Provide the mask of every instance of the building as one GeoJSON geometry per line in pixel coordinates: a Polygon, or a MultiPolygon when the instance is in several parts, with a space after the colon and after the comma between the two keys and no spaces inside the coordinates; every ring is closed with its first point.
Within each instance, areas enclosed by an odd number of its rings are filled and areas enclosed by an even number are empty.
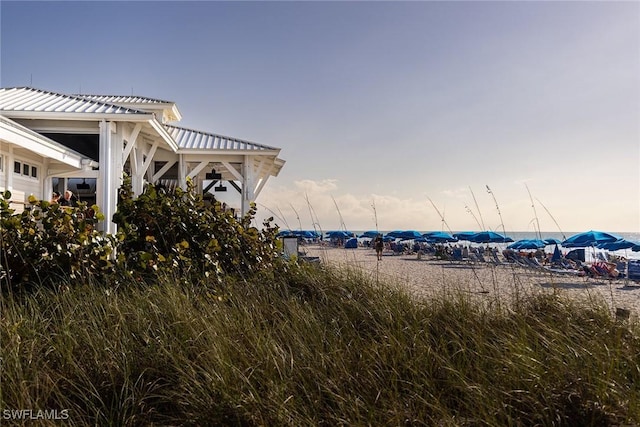
{"type": "Polygon", "coordinates": [[[278,175],[285,162],[279,158],[280,149],[239,139],[176,126],[182,117],[174,102],[135,96],[73,95],[57,93],[28,87],[0,88],[0,190],[11,190],[13,207],[20,209],[31,194],[40,199],[49,199],[53,191],[71,190],[83,201],[97,204],[107,218],[101,228],[112,235],[117,230],[111,219],[117,208],[117,192],[125,172],[131,177],[134,194],[141,194],[146,183],[161,184],[170,188],[186,188],[187,179],[191,178],[205,197],[211,197],[218,191],[237,191],[240,195],[242,214],[246,213],[251,202],[255,201],[269,178],[278,175]]]}

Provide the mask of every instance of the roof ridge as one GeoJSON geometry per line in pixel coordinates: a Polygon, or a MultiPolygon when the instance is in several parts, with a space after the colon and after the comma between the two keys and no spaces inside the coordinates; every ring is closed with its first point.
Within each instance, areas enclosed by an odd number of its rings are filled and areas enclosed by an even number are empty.
{"type": "Polygon", "coordinates": [[[108,95],[110,94],[74,94],[72,95],[91,99],[95,97],[103,97],[112,98],[116,97],[129,98],[141,98],[149,100],[156,101],[160,103],[172,104],[176,104],[176,102],[167,100],[140,95],[128,95],[120,94],[118,95],[114,94],[108,95]]]}

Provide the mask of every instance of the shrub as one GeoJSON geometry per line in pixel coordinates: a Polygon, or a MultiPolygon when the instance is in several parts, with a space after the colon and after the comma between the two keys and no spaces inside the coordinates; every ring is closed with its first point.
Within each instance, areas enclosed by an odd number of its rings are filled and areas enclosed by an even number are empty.
{"type": "Polygon", "coordinates": [[[254,204],[244,216],[238,219],[229,211],[224,211],[219,203],[208,205],[201,196],[195,193],[193,184],[189,181],[187,190],[177,189],[173,193],[149,184],[139,198],[134,198],[129,179],[125,179],[125,184],[120,188],[118,209],[112,220],[120,227],[115,236],[105,234],[95,229],[96,224],[105,218],[98,207],[80,203],[75,208],[65,207],[32,197],[22,213],[17,214],[9,206],[10,192],[5,192],[0,203],[0,278],[3,287],[26,289],[36,285],[49,286],[63,278],[74,280],[80,277],[91,278],[92,282],[109,278],[115,283],[121,283],[125,277],[148,279],[160,273],[183,279],[214,279],[214,283],[220,283],[225,276],[244,279],[261,270],[277,270],[285,265],[280,261],[280,249],[276,236],[277,228],[266,221],[262,231],[250,225],[257,211],[254,204]]]}
{"type": "Polygon", "coordinates": [[[200,195],[195,193],[193,184],[189,180],[187,190],[178,189],[170,191],[151,185],[147,186],[143,194],[134,199],[129,180],[125,180],[119,195],[118,209],[113,219],[118,226],[118,262],[130,270],[149,272],[165,271],[184,277],[212,277],[220,280],[226,275],[245,277],[261,270],[276,267],[280,258],[276,235],[278,229],[270,225],[270,220],[266,221],[261,231],[250,225],[256,212],[255,203],[243,217],[236,219],[232,212],[223,210],[219,202],[208,205],[200,195]]]}
{"type": "Polygon", "coordinates": [[[31,196],[23,212],[17,214],[9,207],[10,191],[5,191],[0,199],[0,281],[3,290],[7,287],[15,289],[27,289],[35,284],[49,286],[59,281],[60,276],[75,280],[84,277],[98,277],[111,270],[112,264],[110,257],[114,249],[114,237],[105,235],[94,228],[97,222],[104,218],[97,205],[90,206],[82,202],[76,207],[65,207],[35,198],[31,196]]]}

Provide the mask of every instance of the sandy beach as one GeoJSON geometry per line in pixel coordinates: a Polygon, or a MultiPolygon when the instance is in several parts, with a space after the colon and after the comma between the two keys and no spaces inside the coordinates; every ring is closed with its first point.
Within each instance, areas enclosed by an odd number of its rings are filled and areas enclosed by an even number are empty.
{"type": "Polygon", "coordinates": [[[386,283],[406,285],[411,291],[421,296],[435,296],[452,290],[461,291],[489,301],[514,301],[516,297],[538,293],[558,293],[579,300],[601,300],[607,303],[614,313],[617,309],[625,309],[630,311],[631,316],[636,317],[640,312],[640,285],[623,279],[611,280],[600,280],[569,275],[544,272],[513,265],[496,265],[492,263],[454,262],[437,259],[433,256],[397,255],[385,251],[381,261],[377,261],[374,249],[362,247],[354,249],[335,248],[330,246],[310,245],[300,248],[310,256],[319,257],[321,262],[341,266],[347,266],[358,269],[375,280],[386,283]]]}

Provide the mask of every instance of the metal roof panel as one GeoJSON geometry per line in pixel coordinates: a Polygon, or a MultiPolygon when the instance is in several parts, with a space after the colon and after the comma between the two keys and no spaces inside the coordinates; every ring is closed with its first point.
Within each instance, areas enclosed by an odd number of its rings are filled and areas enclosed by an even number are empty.
{"type": "Polygon", "coordinates": [[[247,151],[280,151],[279,148],[273,147],[244,140],[185,128],[165,124],[164,125],[173,139],[177,142],[179,149],[194,150],[224,150],[247,151]]]}
{"type": "Polygon", "coordinates": [[[134,109],[70,95],[61,94],[28,87],[17,87],[15,88],[0,88],[0,111],[25,112],[46,112],[110,114],[143,114],[152,115],[149,113],[134,109]]]}

